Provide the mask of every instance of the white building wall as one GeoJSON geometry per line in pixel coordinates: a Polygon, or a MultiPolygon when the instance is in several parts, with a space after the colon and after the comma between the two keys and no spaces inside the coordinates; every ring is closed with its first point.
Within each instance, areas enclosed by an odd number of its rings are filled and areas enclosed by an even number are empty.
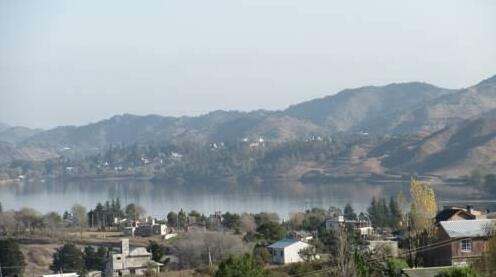
{"type": "Polygon", "coordinates": [[[303,261],[299,253],[301,250],[306,248],[310,246],[309,244],[299,241],[298,241],[284,248],[272,248],[272,262],[276,264],[285,264],[301,262],[303,261]]]}
{"type": "Polygon", "coordinates": [[[300,241],[289,246],[284,249],[284,264],[302,262],[303,260],[300,255],[299,252],[304,249],[308,247],[309,247],[309,245],[300,241]]]}

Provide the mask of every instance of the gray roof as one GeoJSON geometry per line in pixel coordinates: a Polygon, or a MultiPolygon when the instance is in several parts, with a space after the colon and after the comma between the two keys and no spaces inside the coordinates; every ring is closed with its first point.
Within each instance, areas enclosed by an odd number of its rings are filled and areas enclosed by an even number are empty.
{"type": "Polygon", "coordinates": [[[450,238],[475,237],[483,237],[488,235],[488,234],[495,225],[496,220],[484,219],[479,219],[477,220],[467,220],[445,221],[441,221],[440,224],[441,226],[446,232],[450,238]]]}
{"type": "Polygon", "coordinates": [[[280,249],[281,248],[285,248],[295,243],[296,243],[300,242],[298,240],[288,239],[284,239],[279,241],[278,241],[268,246],[270,248],[276,248],[280,249]]]}

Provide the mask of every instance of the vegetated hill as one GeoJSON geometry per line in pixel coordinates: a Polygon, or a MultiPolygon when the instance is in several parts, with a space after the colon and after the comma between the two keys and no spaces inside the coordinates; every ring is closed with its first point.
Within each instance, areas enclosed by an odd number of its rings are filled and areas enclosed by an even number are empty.
{"type": "Polygon", "coordinates": [[[399,148],[391,156],[384,160],[383,165],[394,169],[413,172],[436,174],[448,176],[454,176],[467,175],[475,169],[492,170],[496,169],[496,108],[480,116],[452,125],[434,133],[417,143],[410,144],[399,148]]]}
{"type": "Polygon", "coordinates": [[[0,125],[0,141],[9,143],[16,144],[42,131],[42,129],[33,129],[17,126],[19,127],[8,127],[2,130],[0,125]]]}
{"type": "Polygon", "coordinates": [[[375,86],[371,86],[354,89],[347,89],[337,94],[318,99],[313,100],[289,107],[285,112],[289,115],[299,118],[309,120],[324,127],[333,132],[365,131],[371,133],[380,133],[394,130],[397,124],[397,120],[405,113],[425,105],[430,101],[444,95],[454,92],[454,91],[437,87],[423,83],[413,82],[411,83],[393,84],[381,87],[375,86]]]}
{"type": "Polygon", "coordinates": [[[17,153],[17,152],[14,146],[8,143],[2,142],[0,142],[0,165],[9,163],[14,160],[16,159],[17,153]]]}
{"type": "Polygon", "coordinates": [[[32,161],[43,161],[59,157],[56,153],[43,149],[35,147],[23,147],[17,148],[12,144],[5,142],[0,142],[0,165],[8,164],[15,160],[32,161]]]}
{"type": "Polygon", "coordinates": [[[101,149],[113,145],[127,145],[135,143],[162,143],[181,142],[203,143],[223,141],[235,141],[246,137],[251,138],[257,138],[261,136],[274,141],[284,141],[307,135],[317,135],[322,134],[323,130],[314,124],[279,114],[274,112],[256,111],[248,113],[231,111],[217,111],[202,116],[194,117],[181,117],[177,118],[154,115],[145,116],[125,115],[115,116],[107,120],[79,127],[71,126],[60,127],[39,133],[23,141],[20,145],[27,146],[27,145],[59,150],[63,148],[94,149],[101,149]]]}
{"type": "Polygon", "coordinates": [[[325,128],[331,132],[341,131],[346,132],[364,131],[373,134],[412,134],[419,133],[428,134],[441,129],[451,124],[457,123],[496,108],[496,75],[473,86],[465,89],[455,90],[449,90],[422,83],[413,83],[393,84],[381,87],[372,86],[342,91],[336,95],[314,100],[289,107],[285,112],[293,117],[309,120],[325,128]]]}
{"type": "Polygon", "coordinates": [[[395,130],[406,132],[410,130],[419,130],[427,132],[437,131],[449,125],[458,123],[496,108],[496,76],[493,77],[483,81],[476,85],[468,88],[459,90],[453,93],[443,95],[429,102],[422,106],[404,113],[399,120],[399,124],[395,130]]]}

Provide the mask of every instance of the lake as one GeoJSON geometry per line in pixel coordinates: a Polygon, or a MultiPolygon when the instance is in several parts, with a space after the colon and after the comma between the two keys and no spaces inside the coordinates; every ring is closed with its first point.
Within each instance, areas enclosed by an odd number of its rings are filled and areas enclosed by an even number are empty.
{"type": "MultiPolygon", "coordinates": [[[[30,207],[44,213],[50,211],[63,212],[70,209],[75,202],[92,209],[99,202],[103,203],[108,200],[119,198],[123,206],[129,203],[136,203],[144,207],[149,215],[162,218],[170,211],[177,211],[182,208],[187,211],[196,210],[202,213],[208,214],[218,211],[224,212],[228,211],[237,213],[266,211],[278,213],[282,218],[287,218],[290,213],[316,207],[327,209],[331,206],[342,207],[349,202],[358,211],[365,211],[369,204],[372,197],[390,197],[401,191],[408,197],[408,182],[397,182],[382,184],[352,183],[305,184],[298,182],[277,181],[269,183],[255,184],[234,184],[222,183],[173,185],[164,183],[160,184],[137,180],[121,180],[119,181],[81,181],[61,182],[57,181],[35,182],[25,182],[20,184],[0,186],[0,200],[4,210],[30,207]]],[[[461,199],[466,199],[471,197],[466,189],[437,186],[436,190],[440,199],[456,198],[461,199]]]]}

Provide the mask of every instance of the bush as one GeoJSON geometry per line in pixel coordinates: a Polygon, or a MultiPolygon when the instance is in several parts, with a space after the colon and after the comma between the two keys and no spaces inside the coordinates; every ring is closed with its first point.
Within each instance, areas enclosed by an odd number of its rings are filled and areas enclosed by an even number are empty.
{"type": "Polygon", "coordinates": [[[268,272],[258,265],[253,257],[248,254],[238,257],[231,257],[221,263],[218,270],[215,275],[215,277],[264,277],[268,276],[268,272]]]}
{"type": "Polygon", "coordinates": [[[466,268],[453,268],[435,275],[435,277],[479,277],[479,275],[473,268],[469,267],[464,267],[466,268]]]}

